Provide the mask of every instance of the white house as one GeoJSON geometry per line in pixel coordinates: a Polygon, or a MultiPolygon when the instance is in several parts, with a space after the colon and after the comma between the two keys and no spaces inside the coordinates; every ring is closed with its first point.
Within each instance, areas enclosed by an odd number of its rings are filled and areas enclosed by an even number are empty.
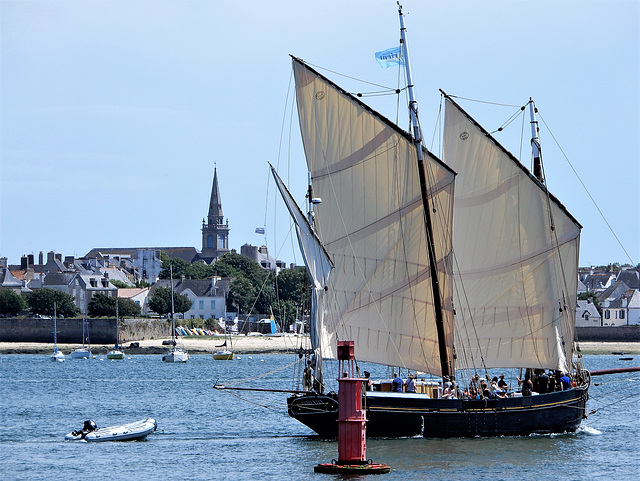
{"type": "Polygon", "coordinates": [[[577,300],[576,319],[576,327],[598,327],[602,326],[602,318],[596,307],[591,300],[577,300]]]}
{"type": "MultiPolygon", "coordinates": [[[[218,319],[226,316],[226,294],[231,279],[224,279],[217,276],[209,279],[199,280],[188,279],[182,278],[173,280],[174,288],[175,293],[187,296],[192,301],[192,305],[189,311],[185,312],[183,317],[186,319],[193,319],[197,318],[208,319],[213,318],[218,319]]],[[[151,288],[150,295],[153,295],[153,291],[158,287],[171,287],[170,280],[160,280],[151,288]]],[[[147,307],[145,312],[149,312],[147,307]]]]}
{"type": "Polygon", "coordinates": [[[149,293],[149,287],[145,288],[118,288],[118,298],[123,298],[130,299],[135,302],[143,309],[145,304],[146,299],[149,293]]]}
{"type": "Polygon", "coordinates": [[[609,298],[604,301],[602,305],[603,326],[615,326],[640,325],[640,290],[636,289],[629,289],[617,298],[609,298]]]}

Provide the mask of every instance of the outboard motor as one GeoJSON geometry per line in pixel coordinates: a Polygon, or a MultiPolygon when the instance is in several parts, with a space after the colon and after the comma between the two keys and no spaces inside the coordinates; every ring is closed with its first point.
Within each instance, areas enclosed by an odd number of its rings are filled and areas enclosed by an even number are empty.
{"type": "Polygon", "coordinates": [[[92,420],[88,420],[84,422],[83,428],[82,430],[86,433],[88,433],[97,430],[98,428],[97,424],[92,420]]]}

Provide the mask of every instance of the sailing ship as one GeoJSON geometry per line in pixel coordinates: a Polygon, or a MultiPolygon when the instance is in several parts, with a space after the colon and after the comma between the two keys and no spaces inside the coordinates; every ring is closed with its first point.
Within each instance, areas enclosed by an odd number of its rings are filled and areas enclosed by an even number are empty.
{"type": "Polygon", "coordinates": [[[189,354],[181,347],[177,345],[175,331],[176,333],[174,313],[174,289],[172,271],[172,266],[170,266],[171,299],[171,348],[163,355],[162,360],[163,362],[174,363],[186,363],[189,358],[189,354]]]}
{"type": "Polygon", "coordinates": [[[54,322],[54,350],[49,359],[53,362],[64,362],[65,358],[64,354],[58,349],[57,344],[57,313],[56,304],[54,301],[54,314],[53,318],[54,322]]]}
{"type": "Polygon", "coordinates": [[[326,391],[322,359],[337,357],[337,341],[354,340],[358,360],[399,367],[435,376],[441,383],[422,392],[388,392],[380,382],[380,389],[366,392],[363,403],[367,411],[367,436],[397,436],[454,437],[513,435],[575,431],[584,417],[591,375],[584,369],[574,333],[580,224],[548,190],[543,177],[534,103],[528,102],[532,119],[534,174],[525,167],[442,90],[445,113],[442,160],[422,146],[402,11],[400,6],[401,45],[408,89],[412,133],[406,132],[300,60],[292,57],[299,121],[310,180],[308,214],[304,215],[272,167],[272,173],[295,224],[301,250],[312,285],[310,349],[306,354],[302,390],[288,397],[288,413],[323,437],[337,437],[338,395],[326,391]],[[501,398],[491,389],[483,397],[478,378],[509,369],[518,369],[524,386],[501,398]],[[530,394],[529,385],[546,371],[571,378],[568,389],[530,394]],[[452,395],[444,399],[440,391],[451,384],[452,395]]]}
{"type": "Polygon", "coordinates": [[[119,344],[119,324],[118,305],[118,301],[116,297],[116,340],[114,348],[107,353],[107,359],[120,360],[124,359],[124,354],[119,344]]]}

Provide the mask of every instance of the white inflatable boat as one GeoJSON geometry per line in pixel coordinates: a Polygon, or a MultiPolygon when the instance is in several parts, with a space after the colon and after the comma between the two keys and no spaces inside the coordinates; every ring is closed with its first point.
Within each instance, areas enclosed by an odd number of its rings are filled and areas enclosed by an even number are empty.
{"type": "Polygon", "coordinates": [[[88,442],[117,441],[139,440],[146,438],[146,436],[157,429],[157,424],[155,420],[150,418],[119,426],[98,428],[95,422],[91,420],[85,421],[82,429],[71,432],[65,436],[65,440],[82,440],[88,442]]]}

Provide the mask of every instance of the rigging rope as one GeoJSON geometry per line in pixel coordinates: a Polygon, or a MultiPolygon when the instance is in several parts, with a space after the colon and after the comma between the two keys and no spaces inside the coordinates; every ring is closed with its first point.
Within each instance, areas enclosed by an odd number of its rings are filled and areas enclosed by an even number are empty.
{"type": "Polygon", "coordinates": [[[568,164],[574,173],[596,209],[623,251],[632,265],[637,265],[637,261],[633,260],[616,234],[593,197],[580,177],[578,173],[559,144],[555,136],[540,113],[540,117],[553,139],[568,164]]]}

